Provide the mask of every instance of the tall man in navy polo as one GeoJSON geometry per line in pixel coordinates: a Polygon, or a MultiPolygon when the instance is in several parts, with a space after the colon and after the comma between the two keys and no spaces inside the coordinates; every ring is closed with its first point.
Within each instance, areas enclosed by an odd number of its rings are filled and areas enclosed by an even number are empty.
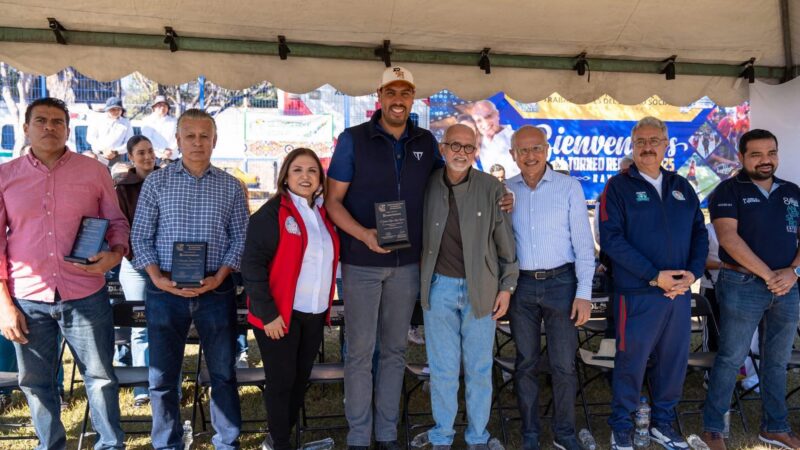
{"type": "Polygon", "coordinates": [[[684,178],[661,167],[669,141],[666,125],[657,118],[647,117],[637,122],[632,131],[632,140],[634,165],[608,181],[600,203],[600,245],[614,264],[614,293],[618,296],[615,314],[617,326],[617,350],[613,375],[612,413],[608,421],[612,429],[611,445],[614,450],[632,450],[632,414],[637,406],[648,361],[653,360],[649,372],[652,389],[652,417],[650,433],[653,440],[668,449],[688,449],[687,443],[671,424],[675,421],[674,408],[681,397],[689,350],[691,299],[689,287],[703,272],[708,249],[708,238],[698,199],[691,184],[684,178]]]}
{"type": "Polygon", "coordinates": [[[396,449],[399,398],[404,374],[408,327],[419,290],[419,266],[421,247],[423,197],[428,177],[434,169],[442,164],[434,136],[427,130],[415,126],[409,119],[415,95],[415,85],[411,73],[401,66],[386,68],[377,92],[381,107],[366,123],[346,129],[339,137],[329,170],[328,193],[325,203],[330,217],[338,226],[340,235],[343,288],[347,322],[345,372],[345,411],[349,425],[348,448],[365,449],[370,446],[373,429],[380,449],[396,449]],[[405,200],[411,248],[389,251],[378,246],[374,203],[405,200]],[[377,340],[379,344],[379,358],[375,369],[371,364],[377,340]]]}
{"type": "Polygon", "coordinates": [[[711,195],[709,206],[712,222],[719,240],[722,266],[716,286],[721,316],[719,349],[711,374],[704,412],[704,439],[712,449],[726,449],[721,433],[724,427],[723,416],[729,408],[738,370],[747,355],[751,337],[762,320],[765,325],[761,338],[760,388],[762,403],[762,421],[759,439],[768,444],[786,448],[800,448],[800,438],[793,434],[787,420],[787,409],[785,400],[787,381],[786,373],[800,313],[797,278],[800,274],[800,252],[798,248],[798,225],[800,221],[800,189],[797,185],[773,176],[779,163],[777,138],[767,130],[755,129],[743,134],[739,142],[739,157],[742,167],[738,175],[722,182],[711,195]]]}

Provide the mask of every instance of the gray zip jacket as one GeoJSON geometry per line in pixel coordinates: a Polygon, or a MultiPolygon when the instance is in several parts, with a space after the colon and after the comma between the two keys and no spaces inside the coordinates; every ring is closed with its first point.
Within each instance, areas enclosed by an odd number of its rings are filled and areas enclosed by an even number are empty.
{"type": "MultiPolygon", "coordinates": [[[[498,292],[504,290],[514,292],[519,274],[519,266],[515,251],[515,242],[510,215],[501,211],[498,204],[505,192],[504,185],[492,176],[477,170],[471,170],[468,181],[453,187],[454,196],[457,204],[464,256],[464,262],[469,298],[475,317],[480,318],[491,313],[498,292]]],[[[426,190],[423,217],[423,242],[421,260],[421,304],[426,310],[430,308],[429,297],[432,277],[438,256],[449,209],[448,199],[449,193],[443,178],[444,167],[431,173],[426,190]]]]}

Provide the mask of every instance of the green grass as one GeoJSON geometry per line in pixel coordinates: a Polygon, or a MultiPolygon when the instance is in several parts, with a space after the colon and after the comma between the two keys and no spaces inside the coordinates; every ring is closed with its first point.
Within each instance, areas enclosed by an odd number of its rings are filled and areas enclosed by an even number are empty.
{"type": "MultiPolygon", "coordinates": [[[[343,391],[340,385],[312,386],[305,398],[310,414],[343,414],[343,391]]],[[[744,433],[737,415],[732,416],[732,437],[728,442],[728,448],[739,449],[750,449],[761,448],[756,434],[760,420],[760,400],[745,402],[745,412],[749,420],[750,432],[744,433]]],[[[78,383],[68,409],[62,413],[62,420],[67,431],[69,449],[76,449],[86,402],[83,385],[78,383]]],[[[264,408],[260,391],[256,388],[241,388],[240,393],[243,419],[264,417],[264,408]]],[[[120,394],[120,402],[123,418],[150,419],[150,407],[134,409],[131,389],[123,389],[120,394]]],[[[4,423],[30,419],[24,396],[19,392],[14,392],[14,406],[1,418],[4,423]]],[[[688,374],[685,386],[684,398],[703,398],[706,394],[702,387],[702,374],[688,374]]],[[[605,380],[601,379],[592,384],[587,392],[588,400],[593,402],[609,400],[610,390],[605,380]]],[[[609,432],[604,417],[595,417],[592,422],[595,437],[600,448],[608,448],[609,432]]],[[[333,361],[339,358],[338,329],[326,329],[326,360],[333,361]]],[[[346,448],[346,431],[338,430],[331,432],[308,432],[304,438],[306,442],[330,436],[334,438],[338,448],[346,448]]],[[[194,385],[187,379],[183,384],[182,416],[186,419],[191,417],[194,385]]],[[[129,449],[150,449],[148,434],[126,434],[126,441],[129,449]]],[[[30,449],[35,445],[35,440],[0,441],[0,448],[6,450],[30,449]]],[[[243,449],[258,449],[264,434],[244,434],[241,441],[243,449]]],[[[429,410],[429,396],[420,390],[411,401],[412,410],[429,410]]],[[[700,416],[689,416],[684,421],[684,434],[701,433],[700,416]]],[[[519,421],[512,421],[509,427],[511,434],[508,449],[520,449],[519,421]]],[[[424,346],[409,345],[408,361],[421,362],[425,360],[424,346]]],[[[184,373],[189,374],[196,358],[197,346],[189,345],[184,362],[184,373]]],[[[195,438],[193,449],[211,449],[210,434],[201,434],[195,438]]],[[[249,359],[252,366],[261,366],[257,345],[251,335],[249,359]]],[[[541,439],[544,448],[552,448],[549,419],[542,422],[545,430],[541,439]]],[[[491,434],[500,436],[500,429],[497,414],[493,412],[490,427],[491,434]]],[[[126,432],[131,430],[148,431],[150,424],[123,424],[126,432]]],[[[790,423],[795,430],[800,430],[800,414],[793,412],[790,416],[790,423]]],[[[72,356],[67,353],[65,366],[67,387],[72,368],[72,356]]],[[[512,406],[516,403],[512,391],[502,397],[503,405],[512,406]]],[[[463,448],[463,428],[459,428],[454,448],[463,448]]],[[[800,375],[790,372],[789,384],[790,388],[800,383],[800,375]]],[[[576,414],[578,429],[585,426],[582,410],[578,409],[576,414]]],[[[545,386],[540,397],[543,402],[552,396],[549,387],[545,386]]],[[[342,424],[344,419],[331,419],[320,423],[342,424]]],[[[504,349],[504,354],[513,355],[513,344],[504,349]]],[[[18,436],[29,430],[14,430],[10,435],[18,436]]],[[[261,427],[265,424],[246,424],[245,428],[261,427]]],[[[7,429],[1,429],[0,435],[8,436],[7,429]]],[[[401,443],[404,438],[402,425],[400,431],[401,443]]],[[[599,341],[595,340],[589,344],[596,346],[599,341]]],[[[195,426],[195,432],[200,431],[200,426],[195,426]]]]}

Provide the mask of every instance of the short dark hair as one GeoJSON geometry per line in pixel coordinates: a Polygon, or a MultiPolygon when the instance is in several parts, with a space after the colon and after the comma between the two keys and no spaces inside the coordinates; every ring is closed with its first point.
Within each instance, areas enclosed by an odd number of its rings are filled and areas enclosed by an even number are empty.
{"type": "Polygon", "coordinates": [[[130,155],[133,153],[134,147],[143,141],[146,141],[152,145],[152,143],[150,139],[143,135],[133,135],[127,142],[126,146],[128,155],[130,155]]]}
{"type": "Polygon", "coordinates": [[[324,196],[326,190],[325,183],[325,175],[322,164],[317,154],[312,149],[300,147],[293,150],[285,157],[278,175],[276,192],[275,196],[279,196],[281,195],[288,196],[288,189],[286,183],[287,183],[289,167],[296,158],[303,155],[310,156],[316,163],[319,173],[319,179],[322,190],[313,197],[324,196]]]}
{"type": "Polygon", "coordinates": [[[27,108],[25,114],[25,123],[29,125],[34,108],[38,106],[44,106],[51,107],[59,109],[63,111],[65,115],[65,122],[68,127],[69,125],[69,119],[70,121],[69,111],[64,101],[56,98],[50,97],[44,97],[33,101],[27,108]]]}
{"type": "Polygon", "coordinates": [[[738,146],[739,152],[743,155],[745,155],[747,148],[747,143],[754,140],[768,139],[772,139],[775,143],[777,149],[778,143],[777,137],[774,134],[767,130],[761,129],[753,129],[743,134],[740,138],[738,146]]]}

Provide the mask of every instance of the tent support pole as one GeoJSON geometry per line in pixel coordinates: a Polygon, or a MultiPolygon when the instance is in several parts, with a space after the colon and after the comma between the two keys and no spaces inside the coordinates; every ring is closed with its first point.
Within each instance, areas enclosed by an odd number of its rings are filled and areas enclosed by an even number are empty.
{"type": "MultiPolygon", "coordinates": [[[[164,35],[152,35],[68,30],[62,32],[68,45],[120,48],[169,50],[169,46],[164,43],[164,35]]],[[[179,51],[279,56],[279,42],[175,36],[179,51]]],[[[392,63],[411,63],[476,66],[480,55],[475,52],[457,52],[401,49],[395,48],[392,55],[392,63]]],[[[380,62],[372,47],[338,46],[307,43],[292,43],[292,57],[330,58],[380,62]]],[[[492,53],[492,67],[559,70],[572,71],[574,64],[574,56],[557,56],[504,54],[492,53]]],[[[656,60],[642,60],[595,58],[590,56],[587,60],[592,71],[601,72],[641,73],[659,75],[663,67],[663,57],[656,60]]],[[[741,72],[740,64],[721,64],[676,62],[676,75],[688,75],[738,78],[741,72]]],[[[58,45],[51,29],[0,27],[0,42],[34,43],[58,45]]],[[[756,77],[781,80],[786,77],[788,66],[794,74],[793,64],[787,60],[787,67],[755,66],[756,77]]],[[[784,27],[784,36],[788,29],[788,22],[784,27]]],[[[782,5],[789,1],[783,0],[782,5]]]]}
{"type": "Polygon", "coordinates": [[[791,38],[789,0],[780,0],[780,8],[783,42],[785,62],[785,71],[781,82],[789,81],[797,76],[797,67],[794,65],[792,53],[791,38]]]}

